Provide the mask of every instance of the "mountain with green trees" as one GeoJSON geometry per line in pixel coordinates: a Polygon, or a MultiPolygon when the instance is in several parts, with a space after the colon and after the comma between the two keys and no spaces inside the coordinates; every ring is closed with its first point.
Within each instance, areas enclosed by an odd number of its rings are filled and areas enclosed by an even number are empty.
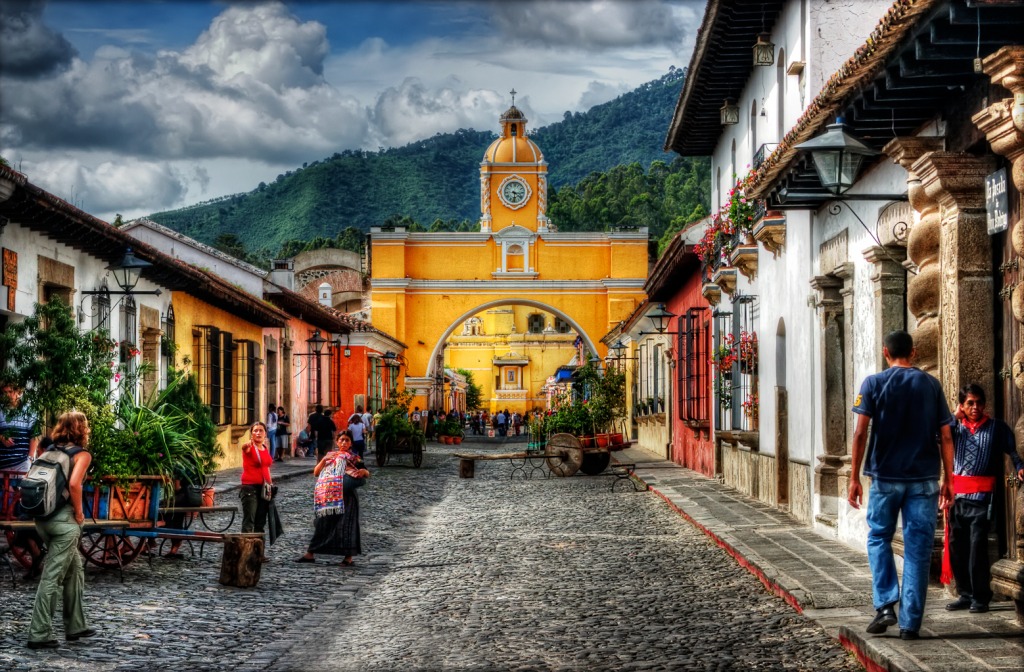
{"type": "MultiPolygon", "coordinates": [[[[271,256],[288,257],[306,248],[333,247],[361,250],[363,235],[371,226],[398,224],[417,230],[477,230],[479,214],[479,165],[483,151],[496,136],[495,132],[460,129],[401,147],[377,151],[347,150],[280,175],[271,183],[261,183],[251,192],[231,195],[177,210],[151,214],[152,220],[264,267],[271,256]]],[[[673,68],[664,76],[583,113],[565,113],[563,120],[531,132],[550,166],[549,218],[562,231],[604,230],[617,226],[648,226],[655,240],[708,210],[710,178],[707,159],[676,158],[667,162],[661,147],[686,71],[673,68]]]]}

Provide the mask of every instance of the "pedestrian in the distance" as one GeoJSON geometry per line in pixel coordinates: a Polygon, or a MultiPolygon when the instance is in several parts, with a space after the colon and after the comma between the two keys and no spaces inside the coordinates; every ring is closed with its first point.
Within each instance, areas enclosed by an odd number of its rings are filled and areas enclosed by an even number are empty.
{"type": "Polygon", "coordinates": [[[1005,423],[987,415],[985,390],[973,382],[960,389],[958,396],[957,422],[952,429],[954,447],[953,476],[954,504],[946,513],[945,548],[942,577],[944,585],[954,577],[959,598],[945,606],[948,611],[968,610],[972,613],[986,613],[993,594],[991,588],[991,568],[988,552],[989,519],[997,478],[1003,474],[1004,454],[1011,458],[1018,479],[1024,480],[1024,462],[1017,454],[1014,433],[1005,423]]]}
{"type": "Polygon", "coordinates": [[[273,485],[270,467],[273,461],[267,445],[267,430],[264,423],[258,421],[250,427],[250,441],[242,447],[242,461],[241,488],[239,494],[242,506],[242,532],[264,532],[270,502],[270,498],[264,496],[264,484],[273,485]]]}
{"type": "Polygon", "coordinates": [[[82,559],[78,549],[84,517],[82,492],[83,484],[93,456],[87,450],[90,429],[86,415],[77,411],[69,411],[60,416],[50,435],[56,447],[63,450],[70,458],[70,473],[67,480],[68,500],[47,519],[37,519],[34,525],[47,546],[47,552],[33,607],[28,640],[28,649],[56,648],[60,645],[53,636],[52,619],[58,600],[62,598],[62,609],[65,637],[69,642],[93,636],[97,632],[88,626],[83,610],[84,574],[82,559]]]}
{"type": "Polygon", "coordinates": [[[917,639],[923,618],[938,506],[947,507],[952,500],[952,476],[953,446],[950,426],[953,421],[940,382],[912,365],[915,354],[912,337],[906,331],[893,331],[884,338],[883,355],[890,368],[864,379],[852,409],[857,416],[852,449],[852,467],[848,501],[853,508],[860,509],[862,493],[860,482],[861,466],[866,459],[864,474],[872,478],[868,502],[867,519],[868,528],[867,551],[872,574],[873,598],[876,616],[867,627],[867,633],[881,634],[890,626],[899,623],[901,639],[917,639]],[[892,547],[897,520],[902,515],[904,566],[902,591],[898,580],[892,547]],[[872,426],[871,445],[867,446],[869,422],[872,426]]]}
{"type": "Polygon", "coordinates": [[[338,430],[333,420],[328,415],[324,413],[324,408],[321,404],[317,404],[315,408],[315,413],[309,416],[308,423],[316,435],[316,456],[318,460],[323,458],[331,449],[334,439],[334,434],[338,430]]]}
{"type": "Polygon", "coordinates": [[[266,426],[266,441],[272,460],[275,460],[277,455],[276,436],[278,421],[275,404],[269,404],[265,426],[266,426]]]}
{"type": "Polygon", "coordinates": [[[276,436],[277,442],[277,448],[276,457],[277,461],[282,461],[284,456],[288,453],[291,457],[295,457],[294,449],[291,446],[290,417],[283,406],[279,406],[277,410],[277,432],[276,436]]]}
{"type": "Polygon", "coordinates": [[[357,466],[357,458],[351,451],[352,435],[347,430],[339,433],[336,444],[336,450],[330,452],[317,463],[313,472],[317,478],[314,493],[315,527],[314,534],[305,554],[295,560],[300,563],[315,563],[315,554],[344,555],[341,565],[350,566],[354,565],[353,556],[361,553],[361,538],[359,522],[359,504],[355,489],[364,483],[369,476],[368,470],[357,466]]]}
{"type": "Polygon", "coordinates": [[[362,410],[361,406],[357,406],[356,411],[348,420],[347,429],[351,436],[352,440],[352,452],[361,460],[365,452],[365,429],[362,418],[362,410]]]}

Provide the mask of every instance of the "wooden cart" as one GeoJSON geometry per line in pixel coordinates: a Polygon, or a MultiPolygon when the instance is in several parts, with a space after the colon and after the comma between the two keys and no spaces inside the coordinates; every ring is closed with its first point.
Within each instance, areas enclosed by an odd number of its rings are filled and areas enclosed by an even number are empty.
{"type": "Polygon", "coordinates": [[[397,438],[377,439],[375,448],[376,464],[381,467],[386,466],[394,454],[408,454],[412,456],[412,463],[415,468],[421,467],[425,445],[422,434],[399,436],[397,438]]]}

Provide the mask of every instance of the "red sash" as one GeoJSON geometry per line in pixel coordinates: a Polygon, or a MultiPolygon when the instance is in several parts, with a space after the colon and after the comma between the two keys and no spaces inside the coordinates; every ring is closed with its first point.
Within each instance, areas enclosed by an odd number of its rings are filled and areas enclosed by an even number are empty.
{"type": "MultiPolygon", "coordinates": [[[[994,492],[996,480],[994,476],[971,476],[954,474],[952,482],[953,489],[955,494],[964,494],[987,493],[994,492]]],[[[940,580],[943,585],[948,585],[951,581],[953,576],[949,554],[949,509],[945,513],[944,542],[944,550],[940,580]]]]}

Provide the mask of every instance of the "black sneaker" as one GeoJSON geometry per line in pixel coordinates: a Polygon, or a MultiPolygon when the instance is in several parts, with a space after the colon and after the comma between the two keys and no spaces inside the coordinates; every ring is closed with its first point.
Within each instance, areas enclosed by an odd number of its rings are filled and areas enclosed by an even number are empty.
{"type": "Polygon", "coordinates": [[[94,628],[88,628],[84,630],[76,633],[70,633],[66,634],[66,639],[69,641],[76,641],[83,638],[87,638],[92,637],[99,633],[94,628]]]}
{"type": "Polygon", "coordinates": [[[948,603],[944,606],[947,611],[958,611],[967,609],[972,606],[972,602],[970,598],[965,596],[960,596],[956,601],[948,603]]]}
{"type": "Polygon", "coordinates": [[[919,632],[914,630],[900,629],[900,640],[918,640],[920,637],[919,632]]]}
{"type": "Polygon", "coordinates": [[[57,648],[59,647],[59,643],[57,640],[35,641],[27,641],[27,647],[30,649],[57,648]]]}
{"type": "Polygon", "coordinates": [[[869,634],[880,634],[885,632],[888,627],[897,623],[897,617],[892,605],[888,605],[878,610],[875,617],[867,627],[866,630],[869,634]]]}
{"type": "Polygon", "coordinates": [[[985,613],[989,611],[989,605],[986,603],[972,603],[969,608],[969,613],[985,613]]]}

